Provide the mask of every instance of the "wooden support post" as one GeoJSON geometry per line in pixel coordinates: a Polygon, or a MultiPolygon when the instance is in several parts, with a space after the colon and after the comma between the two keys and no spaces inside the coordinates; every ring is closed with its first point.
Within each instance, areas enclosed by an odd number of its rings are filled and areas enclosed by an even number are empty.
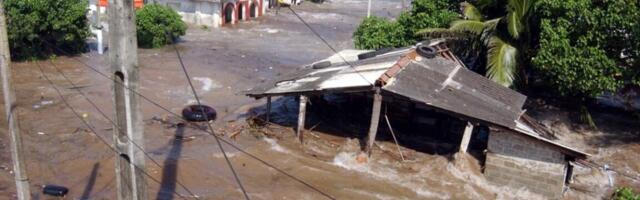
{"type": "Polygon", "coordinates": [[[113,86],[113,91],[116,113],[114,131],[114,145],[117,151],[116,168],[116,177],[117,199],[122,200],[144,200],[148,199],[146,178],[144,170],[145,168],[145,159],[143,151],[144,145],[144,128],[140,97],[131,91],[139,91],[139,74],[137,52],[137,44],[135,20],[134,0],[110,0],[108,7],[109,39],[109,57],[111,69],[114,81],[113,86]],[[133,141],[138,145],[134,146],[133,141]]]}
{"type": "Polygon", "coordinates": [[[405,159],[403,155],[402,151],[399,145],[398,141],[396,137],[393,129],[391,125],[385,110],[385,115],[384,117],[388,126],[389,129],[392,135],[394,141],[396,145],[398,151],[400,155],[403,162],[405,161],[405,159]]]}
{"type": "Polygon", "coordinates": [[[474,127],[472,123],[468,122],[467,122],[461,142],[459,149],[459,152],[466,152],[472,135],[473,129],[474,127]]]}
{"type": "Polygon", "coordinates": [[[10,64],[10,50],[8,41],[7,28],[4,6],[4,1],[0,0],[0,74],[2,81],[2,90],[4,99],[5,111],[9,136],[10,134],[10,149],[12,160],[14,177],[17,191],[17,198],[20,200],[27,200],[31,199],[28,177],[26,172],[26,168],[23,155],[21,135],[18,120],[18,115],[16,111],[15,97],[12,82],[10,64]]]}
{"type": "Polygon", "coordinates": [[[373,96],[373,104],[371,118],[370,126],[367,139],[368,141],[366,149],[367,154],[370,156],[372,151],[373,144],[374,144],[379,122],[381,109],[382,97],[380,93],[380,89],[378,88],[377,88],[373,96]]]}
{"type": "Polygon", "coordinates": [[[270,116],[271,110],[272,100],[270,95],[268,98],[267,96],[267,101],[266,116],[266,122],[269,123],[270,121],[270,116]]]}
{"type": "Polygon", "coordinates": [[[300,142],[303,142],[303,135],[302,131],[304,130],[305,121],[306,111],[306,106],[308,99],[309,98],[303,95],[300,95],[299,110],[298,121],[298,125],[296,131],[296,136],[299,138],[300,142]]]}

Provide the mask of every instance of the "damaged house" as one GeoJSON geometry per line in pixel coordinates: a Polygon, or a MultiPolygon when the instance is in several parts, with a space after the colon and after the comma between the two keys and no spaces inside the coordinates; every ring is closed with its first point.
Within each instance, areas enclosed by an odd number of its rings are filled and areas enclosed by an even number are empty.
{"type": "MultiPolygon", "coordinates": [[[[524,115],[523,105],[526,99],[524,95],[495,83],[478,74],[467,69],[458,58],[451,53],[442,40],[428,44],[419,44],[414,47],[400,49],[369,52],[351,50],[342,52],[324,60],[258,86],[245,93],[249,96],[256,98],[267,98],[267,113],[271,108],[271,98],[278,96],[296,96],[299,100],[299,110],[297,136],[302,140],[308,98],[334,94],[363,94],[367,100],[358,103],[372,102],[366,105],[371,113],[364,151],[370,152],[377,135],[379,124],[388,123],[386,107],[392,107],[391,112],[402,111],[409,114],[394,114],[395,123],[407,123],[417,135],[433,135],[425,138],[446,138],[455,142],[454,151],[467,152],[469,147],[478,149],[483,160],[485,177],[495,184],[521,188],[553,198],[560,197],[571,175],[570,161],[587,158],[588,154],[545,138],[524,115]],[[416,123],[427,125],[417,127],[416,123]],[[383,109],[385,114],[381,117],[383,109]]],[[[438,139],[431,143],[440,143],[438,139]]]]}

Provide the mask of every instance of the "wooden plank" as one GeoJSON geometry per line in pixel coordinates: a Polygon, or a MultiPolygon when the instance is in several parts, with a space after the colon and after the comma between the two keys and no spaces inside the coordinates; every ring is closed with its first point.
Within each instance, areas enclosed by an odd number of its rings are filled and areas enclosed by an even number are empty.
{"type": "Polygon", "coordinates": [[[472,123],[468,122],[467,122],[461,142],[459,149],[459,152],[466,152],[468,148],[473,130],[474,127],[472,123]]]}
{"type": "Polygon", "coordinates": [[[377,88],[374,94],[373,99],[373,105],[372,110],[371,121],[369,130],[368,135],[368,142],[366,151],[369,156],[371,155],[371,151],[374,143],[377,132],[379,121],[381,108],[382,98],[379,87],[377,88]]]}
{"type": "Polygon", "coordinates": [[[296,135],[299,139],[302,144],[303,140],[303,136],[302,132],[304,129],[305,120],[306,112],[306,106],[308,99],[308,97],[304,95],[300,95],[299,110],[298,121],[298,125],[296,131],[296,135]]]}

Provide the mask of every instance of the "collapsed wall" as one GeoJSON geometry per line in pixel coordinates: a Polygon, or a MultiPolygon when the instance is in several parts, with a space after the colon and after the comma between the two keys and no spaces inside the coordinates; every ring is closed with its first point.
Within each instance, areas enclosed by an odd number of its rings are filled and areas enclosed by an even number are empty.
{"type": "Polygon", "coordinates": [[[484,174],[488,180],[497,184],[508,186],[518,189],[523,187],[533,192],[552,198],[560,198],[563,192],[568,163],[563,153],[549,144],[524,135],[504,130],[498,130],[492,129],[489,137],[484,174]]]}

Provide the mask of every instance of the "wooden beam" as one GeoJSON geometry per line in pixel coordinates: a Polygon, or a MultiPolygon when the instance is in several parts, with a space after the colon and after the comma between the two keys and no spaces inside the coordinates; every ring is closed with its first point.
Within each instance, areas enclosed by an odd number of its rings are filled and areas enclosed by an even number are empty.
{"type": "Polygon", "coordinates": [[[267,123],[270,122],[271,105],[272,102],[271,97],[272,96],[269,96],[268,95],[267,100],[266,121],[267,123]]]}
{"type": "Polygon", "coordinates": [[[371,151],[374,143],[377,132],[380,116],[382,97],[380,93],[380,89],[378,88],[377,88],[373,96],[373,104],[371,118],[370,126],[367,139],[368,141],[366,151],[369,156],[371,155],[371,151]]]}
{"type": "Polygon", "coordinates": [[[305,119],[306,113],[306,106],[308,99],[308,97],[304,95],[300,95],[299,107],[298,124],[296,131],[296,135],[299,139],[302,144],[303,140],[303,137],[302,130],[304,130],[305,119]]]}
{"type": "Polygon", "coordinates": [[[472,123],[468,122],[467,122],[461,142],[459,149],[459,152],[466,152],[470,141],[473,130],[474,127],[472,123]]]}

